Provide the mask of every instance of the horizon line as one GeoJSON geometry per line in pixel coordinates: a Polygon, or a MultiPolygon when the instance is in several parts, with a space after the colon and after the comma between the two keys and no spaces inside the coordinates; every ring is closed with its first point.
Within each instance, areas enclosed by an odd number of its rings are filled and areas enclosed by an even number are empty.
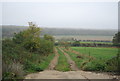
{"type": "MultiPolygon", "coordinates": [[[[83,29],[88,30],[119,30],[119,28],[108,29],[104,29],[92,28],[81,28],[77,27],[79,28],[74,27],[76,28],[72,27],[74,28],[68,27],[58,27],[46,26],[38,26],[36,27],[45,28],[50,28],[63,29],[81,29],[85,30],[83,29]]],[[[29,25],[1,25],[0,23],[0,26],[20,26],[29,27],[29,25]]]]}

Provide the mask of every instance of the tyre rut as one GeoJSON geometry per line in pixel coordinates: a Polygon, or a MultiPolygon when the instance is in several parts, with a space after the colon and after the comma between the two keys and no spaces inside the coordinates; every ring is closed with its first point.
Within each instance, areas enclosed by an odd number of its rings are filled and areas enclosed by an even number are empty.
{"type": "Polygon", "coordinates": [[[70,65],[71,70],[75,71],[79,70],[75,63],[67,53],[65,52],[60,48],[58,48],[62,53],[63,51],[63,53],[67,59],[67,61],[70,65]]]}
{"type": "Polygon", "coordinates": [[[58,64],[58,61],[59,55],[56,48],[53,50],[55,51],[55,55],[53,59],[50,63],[48,67],[48,70],[54,70],[56,65],[58,64]]]}

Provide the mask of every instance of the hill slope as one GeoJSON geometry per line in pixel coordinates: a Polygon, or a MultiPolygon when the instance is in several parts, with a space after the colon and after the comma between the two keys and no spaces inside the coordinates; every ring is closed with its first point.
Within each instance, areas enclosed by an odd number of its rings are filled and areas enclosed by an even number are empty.
{"type": "MultiPolygon", "coordinates": [[[[76,29],[72,28],[74,29],[62,28],[46,28],[40,27],[42,28],[42,32],[41,35],[47,34],[55,36],[65,35],[69,36],[67,35],[74,35],[72,36],[77,35],[85,35],[100,36],[114,36],[114,34],[118,31],[116,30],[101,30],[87,29],[76,29]]],[[[11,37],[14,35],[15,31],[16,33],[29,27],[25,26],[19,26],[9,25],[5,25],[3,26],[2,27],[2,34],[3,38],[6,37],[11,37]]]]}

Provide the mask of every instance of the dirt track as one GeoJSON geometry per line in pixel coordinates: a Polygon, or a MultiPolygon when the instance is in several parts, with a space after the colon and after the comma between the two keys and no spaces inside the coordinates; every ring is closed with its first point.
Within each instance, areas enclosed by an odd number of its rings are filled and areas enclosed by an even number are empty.
{"type": "Polygon", "coordinates": [[[63,53],[65,55],[70,66],[71,70],[75,71],[79,70],[75,63],[70,57],[67,53],[66,53],[60,48],[59,48],[63,53]]]}
{"type": "Polygon", "coordinates": [[[48,70],[54,70],[55,67],[58,63],[59,54],[58,53],[55,47],[55,56],[52,61],[51,61],[49,65],[48,70]]]}
{"type": "MultiPolygon", "coordinates": [[[[84,79],[84,81],[93,81],[90,79],[111,79],[116,78],[116,76],[112,76],[104,73],[98,73],[90,72],[82,71],[78,69],[75,63],[70,57],[67,53],[66,53],[60,48],[59,48],[64,54],[66,56],[67,60],[70,65],[70,68],[75,71],[62,72],[54,70],[54,69],[58,62],[59,55],[56,49],[55,50],[55,56],[52,61],[51,61],[49,66],[48,69],[47,69],[44,71],[36,73],[33,73],[26,76],[25,79],[84,79]]],[[[114,81],[116,81],[115,79],[114,81]]]]}

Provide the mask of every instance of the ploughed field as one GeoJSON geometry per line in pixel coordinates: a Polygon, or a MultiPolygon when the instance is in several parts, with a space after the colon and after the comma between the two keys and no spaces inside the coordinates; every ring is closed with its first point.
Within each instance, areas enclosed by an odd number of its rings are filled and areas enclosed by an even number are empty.
{"type": "Polygon", "coordinates": [[[106,64],[110,61],[110,59],[114,58],[117,54],[118,53],[118,49],[116,48],[111,48],[89,47],[65,47],[56,47],[55,50],[55,54],[53,58],[49,64],[47,68],[44,69],[44,71],[38,73],[30,74],[26,76],[26,79],[87,79],[85,80],[92,79],[111,79],[115,77],[116,76],[108,75],[108,73],[102,73],[105,72],[109,72],[113,70],[115,68],[116,70],[116,67],[112,67],[106,64]],[[95,72],[98,71],[98,73],[95,72]]]}

